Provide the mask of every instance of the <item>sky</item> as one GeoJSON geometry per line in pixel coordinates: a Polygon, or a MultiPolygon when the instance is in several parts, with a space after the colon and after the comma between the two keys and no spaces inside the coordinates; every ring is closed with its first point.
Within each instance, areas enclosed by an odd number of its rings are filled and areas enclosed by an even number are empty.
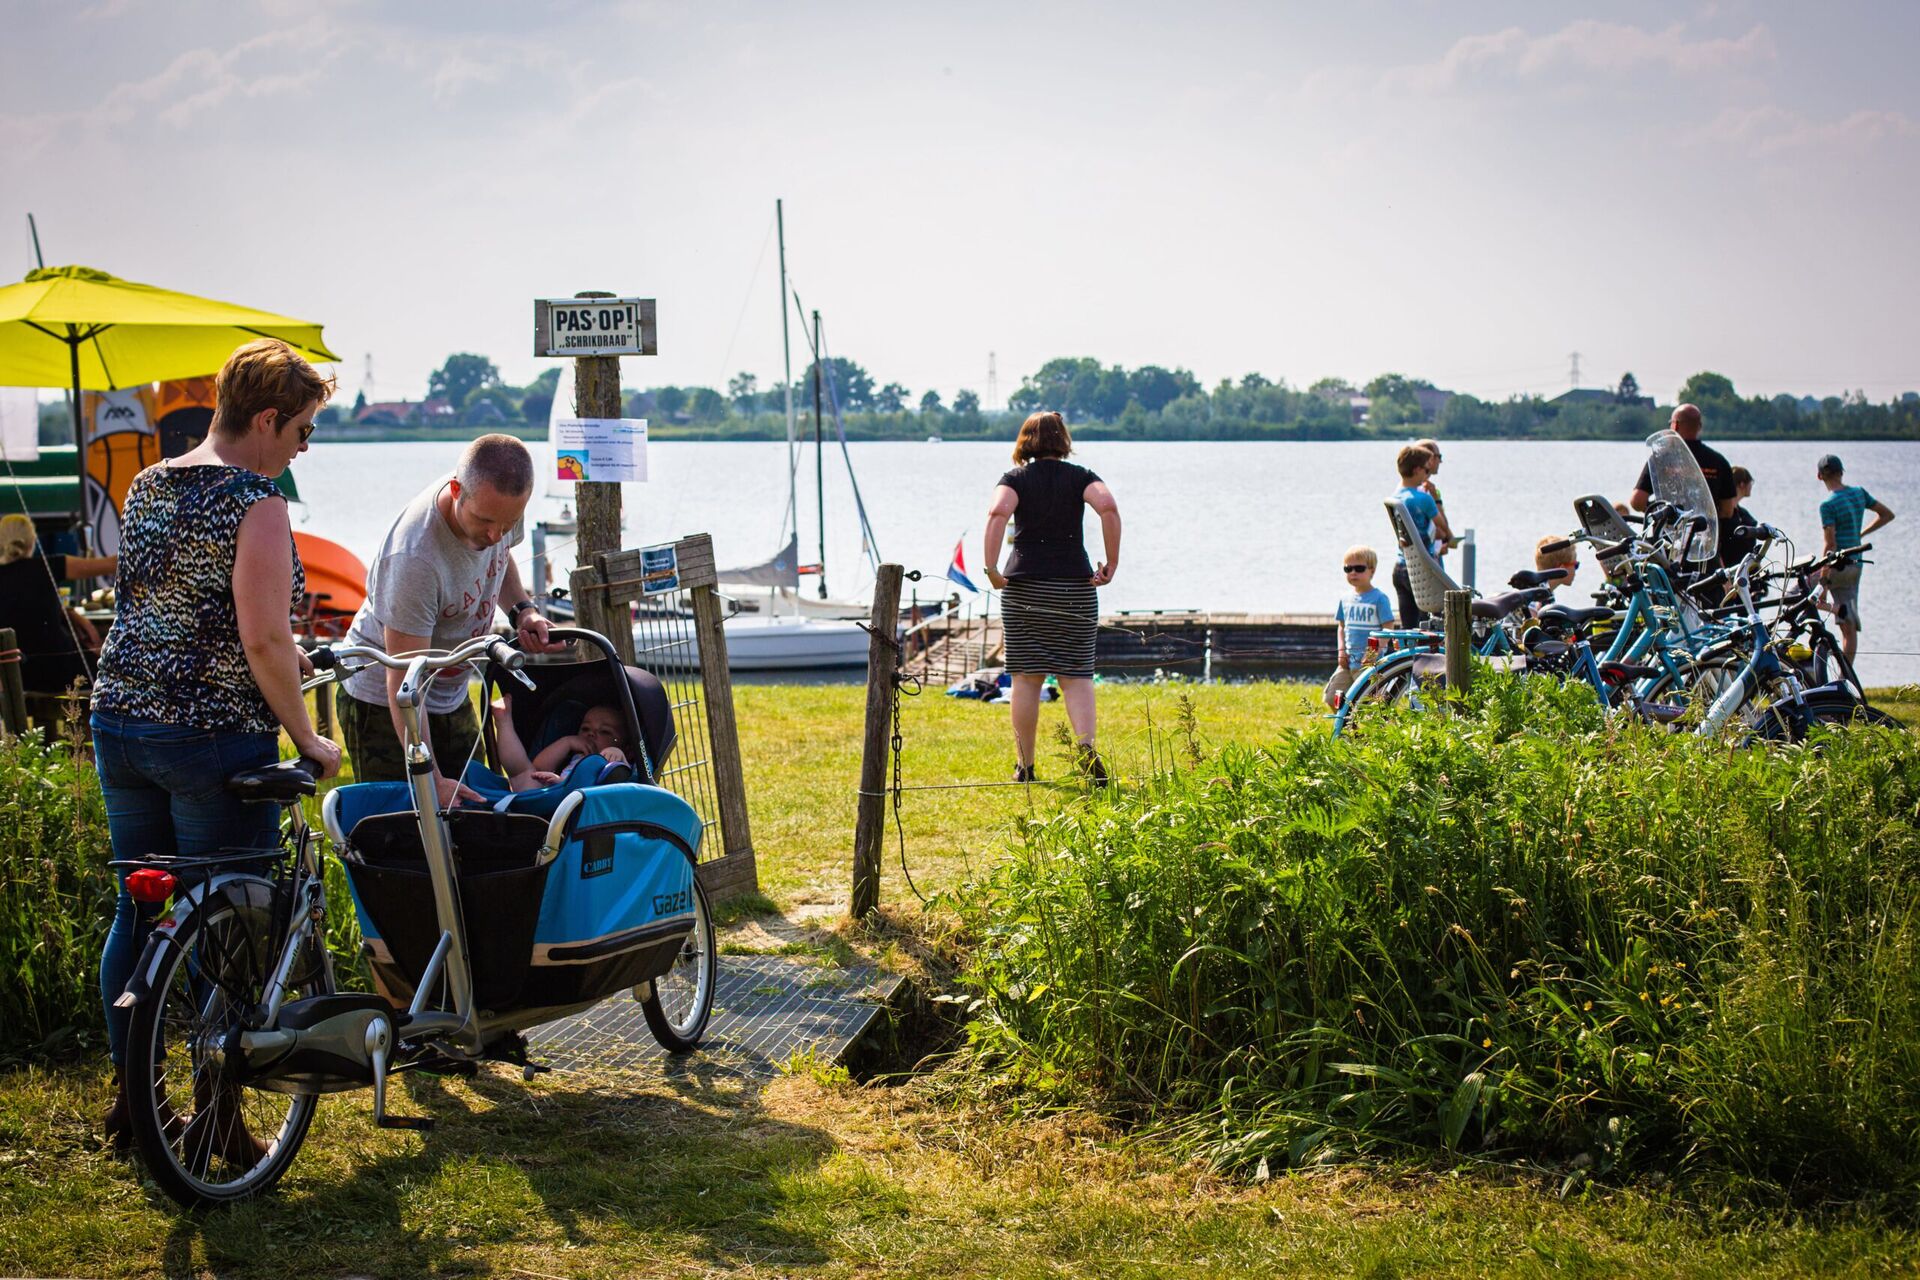
{"type": "Polygon", "coordinates": [[[532,354],[532,299],[594,289],[658,299],[659,356],[626,361],[627,385],[722,385],[741,370],[777,380],[782,363],[773,202],[784,198],[790,280],[824,322],[828,349],[913,392],[987,391],[991,357],[1000,400],[1051,356],[1187,367],[1207,385],[1251,371],[1296,383],[1397,371],[1487,397],[1566,390],[1577,351],[1583,386],[1610,385],[1627,371],[1664,400],[1696,369],[1724,372],[1744,394],[1865,392],[1876,401],[1920,386],[1915,329],[1920,198],[1920,3],[1845,3],[1184,3],[593,3],[0,0],[0,281],[34,266],[25,215],[35,214],[46,259],[324,322],[345,390],[413,398],[448,352],[479,351],[520,384],[550,364],[532,354]]]}

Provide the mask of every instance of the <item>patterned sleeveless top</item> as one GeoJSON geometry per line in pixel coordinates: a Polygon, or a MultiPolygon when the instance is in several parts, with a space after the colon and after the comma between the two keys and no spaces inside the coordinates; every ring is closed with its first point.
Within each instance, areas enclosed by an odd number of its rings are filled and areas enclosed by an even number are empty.
{"type": "MultiPolygon", "coordinates": [[[[259,500],[281,497],[273,481],[248,469],[216,465],[170,467],[163,464],[146,468],[130,485],[121,520],[121,547],[117,580],[118,614],[102,649],[92,697],[93,710],[155,722],[229,731],[278,731],[279,725],[252,676],[239,637],[232,584],[238,531],[246,512],[259,500]]],[[[297,609],[304,599],[305,575],[297,550],[290,545],[293,573],[291,608],[297,609]]]]}

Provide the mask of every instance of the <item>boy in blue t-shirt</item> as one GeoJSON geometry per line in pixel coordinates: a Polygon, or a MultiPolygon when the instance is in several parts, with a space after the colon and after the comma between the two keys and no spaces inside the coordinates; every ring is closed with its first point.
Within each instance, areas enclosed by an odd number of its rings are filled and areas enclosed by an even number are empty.
{"type": "Polygon", "coordinates": [[[1354,546],[1344,554],[1343,568],[1350,591],[1336,606],[1336,668],[1322,697],[1330,709],[1337,710],[1346,691],[1353,681],[1353,669],[1364,663],[1368,641],[1376,631],[1392,627],[1395,617],[1392,603],[1386,594],[1373,586],[1372,579],[1377,569],[1378,557],[1374,550],[1365,546],[1354,546]]]}
{"type": "MultiPolygon", "coordinates": [[[[1444,513],[1424,487],[1431,476],[1432,454],[1417,443],[1401,448],[1395,459],[1402,486],[1391,496],[1404,504],[1424,544],[1438,552],[1454,542],[1444,513]]],[[[1399,553],[1392,578],[1398,602],[1398,620],[1404,627],[1420,626],[1426,615],[1420,610],[1414,597],[1403,550],[1399,553]]]]}
{"type": "MultiPolygon", "coordinates": [[[[1827,454],[1818,460],[1816,474],[1830,492],[1819,508],[1825,554],[1861,545],[1865,538],[1894,519],[1894,512],[1859,486],[1844,485],[1844,466],[1836,455],[1827,454]],[[1875,520],[1863,529],[1861,520],[1866,511],[1875,513],[1875,520]]],[[[1841,633],[1843,651],[1849,663],[1854,659],[1860,623],[1858,595],[1862,563],[1858,558],[1825,571],[1826,584],[1841,633]]]]}

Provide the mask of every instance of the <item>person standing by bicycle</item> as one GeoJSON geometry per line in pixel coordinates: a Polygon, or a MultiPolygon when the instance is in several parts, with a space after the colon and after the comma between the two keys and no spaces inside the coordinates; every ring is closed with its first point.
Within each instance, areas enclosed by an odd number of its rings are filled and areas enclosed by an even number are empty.
{"type": "MultiPolygon", "coordinates": [[[[293,544],[286,501],[273,482],[307,446],[315,416],[334,386],[282,341],[264,338],[238,348],[216,377],[218,404],[210,431],[194,450],[141,471],[128,490],[122,516],[117,617],[101,652],[91,702],[91,729],[114,857],[119,860],[278,846],[277,812],[228,795],[223,784],[233,773],[276,763],[283,729],[300,755],[320,763],[323,778],[338,772],[340,748],[315,732],[299,685],[311,668],[295,644],[290,615],[303,603],[304,573],[293,544]]],[[[105,1125],[116,1148],[131,1142],[124,1076],[128,1013],[115,1007],[144,944],[142,922],[123,882],[101,959],[100,982],[118,1093],[105,1125]]],[[[215,1126],[224,1154],[235,1159],[253,1141],[242,1122],[215,1126]]]]}
{"type": "MultiPolygon", "coordinates": [[[[1451,545],[1451,530],[1438,504],[1425,488],[1431,478],[1431,454],[1419,444],[1409,444],[1401,448],[1396,458],[1396,466],[1402,485],[1391,497],[1404,504],[1426,546],[1451,545]]],[[[1399,552],[1392,576],[1397,601],[1399,625],[1404,628],[1419,628],[1428,616],[1418,607],[1411,585],[1404,549],[1399,552]]]]}
{"type": "MultiPolygon", "coordinates": [[[[1704,415],[1693,404],[1680,404],[1673,410],[1668,429],[1682,439],[1700,468],[1716,507],[1714,514],[1720,522],[1723,537],[1738,504],[1738,500],[1732,466],[1724,456],[1700,440],[1704,415]]],[[[1652,499],[1651,462],[1643,465],[1630,498],[1632,510],[1645,513],[1652,499]]]]}
{"type": "MultiPolygon", "coordinates": [[[[1432,499],[1442,518],[1446,518],[1444,500],[1435,481],[1443,459],[1440,442],[1434,438],[1426,438],[1413,442],[1429,454],[1429,477],[1423,488],[1432,499]]],[[[1455,546],[1450,538],[1436,539],[1431,549],[1437,558],[1443,557],[1455,546]]],[[[1450,520],[1446,525],[1450,530],[1450,520]]]]}
{"type": "MultiPolygon", "coordinates": [[[[549,622],[537,609],[510,554],[522,538],[521,521],[533,491],[533,462],[527,447],[515,437],[493,433],[470,442],[452,475],[440,478],[419,493],[397,517],[368,570],[365,601],[350,626],[347,641],[397,655],[428,649],[448,650],[493,629],[497,608],[503,609],[529,652],[549,652],[549,622]]],[[[342,734],[358,781],[406,781],[400,716],[394,701],[405,673],[370,663],[346,678],[339,706],[342,734]]],[[[465,756],[481,732],[469,695],[470,670],[464,665],[440,673],[426,693],[422,733],[454,760],[465,756]]],[[[441,807],[483,799],[457,780],[440,774],[437,762],[435,784],[441,807]]]]}
{"type": "MultiPolygon", "coordinates": [[[[1837,455],[1828,454],[1819,458],[1815,472],[1830,494],[1819,506],[1823,532],[1823,554],[1860,546],[1865,538],[1894,519],[1894,511],[1874,498],[1862,487],[1845,485],[1843,464],[1837,455]],[[1876,519],[1862,529],[1863,514],[1870,510],[1876,519]]],[[[1858,593],[1863,564],[1856,558],[1847,563],[1823,571],[1841,633],[1843,654],[1850,664],[1855,657],[1860,623],[1858,593]]]]}
{"type": "Polygon", "coordinates": [[[1730,473],[1735,487],[1735,505],[1728,518],[1723,521],[1719,534],[1721,561],[1728,565],[1734,565],[1743,560],[1756,544],[1758,535],[1753,532],[1740,532],[1755,529],[1761,522],[1743,505],[1752,495],[1754,484],[1751,472],[1743,466],[1732,466],[1730,473]]]}

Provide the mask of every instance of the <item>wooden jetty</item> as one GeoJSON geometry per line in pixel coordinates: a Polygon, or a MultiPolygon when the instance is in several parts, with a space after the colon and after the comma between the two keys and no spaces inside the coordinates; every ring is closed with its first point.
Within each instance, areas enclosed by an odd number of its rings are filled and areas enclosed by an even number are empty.
{"type": "MultiPolygon", "coordinates": [[[[1142,677],[1159,671],[1199,678],[1269,675],[1319,678],[1331,669],[1335,621],[1331,615],[1164,610],[1120,612],[1103,616],[1096,643],[1096,669],[1101,675],[1142,677]]],[[[905,634],[905,673],[930,684],[949,684],[980,668],[1001,665],[1004,652],[1000,618],[949,613],[917,625],[905,634]]]]}

